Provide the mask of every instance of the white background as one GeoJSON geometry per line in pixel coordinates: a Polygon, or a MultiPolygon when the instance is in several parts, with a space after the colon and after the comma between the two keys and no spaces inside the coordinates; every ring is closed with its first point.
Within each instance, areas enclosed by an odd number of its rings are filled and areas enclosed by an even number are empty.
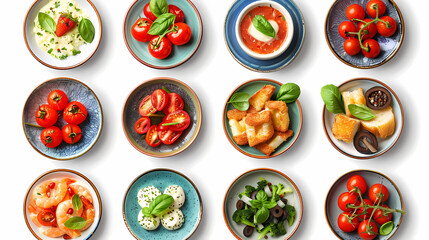
{"type": "Polygon", "coordinates": [[[324,200],[331,185],[341,174],[356,169],[371,169],[384,173],[396,183],[402,193],[407,213],[394,239],[420,239],[427,235],[427,211],[425,207],[429,194],[427,186],[428,159],[427,155],[428,135],[427,85],[428,51],[427,12],[429,2],[422,0],[407,1],[401,0],[396,1],[404,17],[406,34],[403,45],[397,55],[389,62],[375,69],[361,70],[350,67],[339,61],[331,52],[325,40],[324,21],[333,0],[295,0],[305,17],[306,35],[304,46],[295,61],[284,69],[274,73],[258,73],[245,69],[232,58],[225,45],[223,34],[224,19],[233,0],[193,0],[203,18],[204,34],[202,43],[196,54],[185,65],[169,70],[155,70],[142,65],[131,56],[124,44],[122,30],[124,16],[132,1],[93,1],[101,15],[103,26],[103,38],[97,53],[87,63],[73,70],[61,71],[51,69],[42,65],[31,56],[24,43],[22,31],[24,17],[33,0],[8,1],[3,0],[1,18],[3,32],[0,38],[2,48],[1,69],[1,136],[0,140],[1,152],[0,182],[3,186],[0,201],[2,212],[0,222],[2,239],[34,239],[25,224],[23,216],[23,199],[30,184],[41,174],[51,169],[68,168],[79,171],[92,180],[100,192],[103,204],[102,222],[92,239],[133,239],[122,220],[122,203],[125,192],[132,180],[143,172],[150,169],[163,167],[178,170],[194,181],[200,192],[204,203],[204,210],[202,222],[192,239],[233,239],[224,222],[222,212],[223,198],[228,187],[238,175],[253,168],[266,167],[281,170],[294,180],[301,191],[304,203],[304,218],[293,239],[335,239],[324,218],[324,200]],[[338,84],[355,77],[371,77],[385,82],[396,92],[402,102],[405,113],[405,124],[402,135],[394,148],[382,156],[375,159],[363,161],[349,158],[336,151],[326,139],[322,126],[322,101],[319,93],[322,86],[329,83],[338,84]],[[104,111],[104,126],[100,139],[91,151],[77,159],[62,162],[49,159],[37,153],[26,140],[22,128],[22,110],[27,97],[35,87],[47,80],[56,77],[71,77],[82,81],[91,87],[99,97],[104,111]],[[234,88],[243,82],[255,78],[269,78],[284,82],[294,82],[300,85],[303,93],[300,97],[304,120],[302,132],[298,140],[290,150],[276,158],[267,160],[259,160],[247,157],[236,150],[226,139],[222,125],[222,112],[227,97],[234,88]],[[126,139],[121,126],[121,115],[124,102],[131,90],[147,79],[160,76],[177,78],[191,86],[199,96],[203,111],[202,130],[193,145],[183,153],[166,159],[150,158],[135,150],[126,139]]]}

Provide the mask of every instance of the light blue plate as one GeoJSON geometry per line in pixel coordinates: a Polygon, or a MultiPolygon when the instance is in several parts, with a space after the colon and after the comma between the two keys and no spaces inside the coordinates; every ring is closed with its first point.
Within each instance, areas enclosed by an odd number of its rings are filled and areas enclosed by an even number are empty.
{"type": "MultiPolygon", "coordinates": [[[[325,31],[326,39],[331,50],[335,55],[339,59],[344,63],[350,66],[364,69],[377,67],[389,61],[397,52],[402,44],[404,36],[404,22],[400,11],[396,4],[391,0],[384,0],[386,7],[386,11],[385,15],[392,17],[397,22],[397,31],[393,36],[386,38],[377,34],[375,38],[380,44],[381,52],[376,58],[366,58],[362,53],[352,56],[346,54],[343,47],[344,39],[339,35],[338,30],[339,25],[344,21],[348,21],[346,14],[347,7],[353,4],[358,4],[362,6],[366,9],[366,5],[370,0],[336,0],[328,12],[325,24],[325,31]]],[[[368,15],[365,17],[372,19],[368,15]]]]}
{"type": "MultiPolygon", "coordinates": [[[[343,192],[347,192],[347,182],[350,177],[354,175],[360,175],[366,180],[368,189],[374,184],[381,183],[389,190],[389,198],[385,203],[391,208],[404,210],[402,197],[398,188],[391,179],[381,173],[370,170],[354,170],[343,175],[338,179],[335,182],[331,187],[327,195],[325,203],[325,215],[329,226],[335,235],[339,238],[345,240],[359,240],[361,239],[356,231],[351,233],[346,233],[339,229],[337,222],[338,217],[343,211],[338,206],[338,198],[343,192]]],[[[386,236],[379,235],[376,239],[381,240],[386,240],[392,237],[398,229],[402,221],[403,215],[399,213],[393,213],[393,217],[392,220],[395,226],[392,232],[386,236]]],[[[368,199],[368,195],[366,192],[363,197],[368,199]]]]}
{"type": "MultiPolygon", "coordinates": [[[[95,93],[85,84],[77,80],[69,78],[56,78],[47,81],[38,86],[29,96],[25,104],[22,117],[22,122],[25,135],[29,142],[36,151],[47,157],[58,160],[67,160],[79,157],[91,149],[97,141],[101,132],[103,124],[103,117],[101,105],[95,93]],[[65,92],[68,97],[69,101],[78,101],[85,105],[88,112],[88,116],[86,120],[79,125],[82,130],[82,137],[80,141],[74,144],[69,144],[62,142],[57,148],[48,148],[41,142],[40,135],[44,128],[27,125],[26,123],[37,125],[35,118],[35,114],[39,106],[43,104],[47,104],[47,98],[50,92],[55,89],[59,89],[65,92]]],[[[61,128],[67,124],[61,114],[55,126],[61,128]]]]}
{"type": "Polygon", "coordinates": [[[203,24],[199,12],[193,3],[189,0],[168,0],[168,4],[176,5],[178,7],[184,12],[185,18],[185,23],[191,28],[192,34],[191,39],[187,44],[180,46],[173,45],[171,55],[164,59],[156,59],[148,52],[148,43],[140,42],[134,39],[131,33],[131,29],[134,24],[140,17],[144,17],[143,10],[144,6],[151,0],[136,0],[129,9],[124,20],[123,32],[125,43],[130,52],[138,61],[147,66],[158,69],[169,69],[180,65],[190,59],[197,50],[201,42],[203,33],[203,24]]]}
{"type": "Polygon", "coordinates": [[[283,54],[276,58],[269,60],[260,60],[252,58],[243,51],[238,42],[236,37],[235,28],[236,23],[241,11],[248,5],[258,0],[236,0],[231,7],[227,14],[224,29],[224,35],[227,47],[233,57],[243,66],[251,70],[261,72],[270,72],[279,70],[287,66],[298,54],[304,42],[305,32],[304,19],[297,5],[291,0],[272,0],[284,6],[290,14],[294,24],[294,35],[291,44],[283,54]]]}
{"type": "Polygon", "coordinates": [[[132,182],[125,195],[123,203],[123,215],[125,223],[131,234],[137,239],[151,240],[170,239],[178,240],[183,239],[187,239],[195,232],[198,227],[202,217],[203,207],[201,198],[198,190],[191,180],[181,173],[168,169],[154,169],[144,173],[138,177],[132,182]],[[180,208],[184,215],[185,219],[185,223],[180,229],[172,231],[165,229],[161,223],[157,230],[149,231],[142,228],[138,222],[137,217],[142,208],[140,206],[137,201],[137,194],[140,189],[151,185],[156,186],[162,193],[170,185],[178,185],[182,187],[185,193],[185,204],[180,208]]]}

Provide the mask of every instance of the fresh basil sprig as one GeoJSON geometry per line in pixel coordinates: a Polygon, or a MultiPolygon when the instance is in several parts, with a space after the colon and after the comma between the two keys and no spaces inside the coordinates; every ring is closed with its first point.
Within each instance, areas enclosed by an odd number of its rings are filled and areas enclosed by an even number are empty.
{"type": "Polygon", "coordinates": [[[286,102],[287,103],[291,103],[297,100],[300,95],[300,88],[297,84],[293,83],[286,83],[281,86],[277,95],[277,100],[286,102]]]}
{"type": "Polygon", "coordinates": [[[255,222],[257,223],[261,223],[265,222],[268,218],[270,213],[269,209],[270,209],[276,206],[277,204],[276,202],[268,201],[268,197],[264,190],[260,190],[257,194],[255,200],[251,200],[250,203],[251,203],[253,208],[257,208],[258,210],[255,215],[255,222]]]}
{"type": "Polygon", "coordinates": [[[163,194],[158,196],[149,204],[149,207],[142,208],[142,212],[144,216],[148,217],[152,217],[153,215],[158,216],[162,215],[170,206],[174,201],[173,197],[167,194],[163,194]]]}
{"type": "Polygon", "coordinates": [[[169,9],[168,8],[168,4],[166,0],[151,0],[149,4],[149,7],[152,13],[157,17],[158,17],[163,14],[168,13],[169,9]]]}
{"type": "Polygon", "coordinates": [[[242,92],[238,92],[234,94],[233,94],[228,103],[230,103],[237,109],[241,111],[246,111],[250,107],[249,100],[250,96],[248,93],[242,92]]]}
{"type": "Polygon", "coordinates": [[[371,110],[371,109],[366,106],[362,104],[349,104],[348,107],[349,110],[352,115],[362,120],[370,120],[374,118],[375,116],[375,115],[371,110]]]}
{"type": "Polygon", "coordinates": [[[345,113],[344,104],[343,99],[341,93],[338,88],[334,85],[330,84],[329,85],[325,85],[321,90],[321,96],[323,100],[326,105],[327,110],[335,114],[341,113],[345,113]]]}
{"type": "Polygon", "coordinates": [[[78,25],[78,30],[83,39],[87,42],[91,44],[94,39],[95,33],[95,29],[92,23],[89,19],[83,18],[82,19],[78,25]]]}
{"type": "Polygon", "coordinates": [[[87,221],[83,218],[78,216],[76,216],[69,218],[64,224],[64,226],[70,229],[74,229],[76,230],[81,229],[86,225],[87,221]]]}
{"type": "Polygon", "coordinates": [[[267,208],[263,207],[259,209],[256,213],[254,219],[256,223],[264,223],[269,218],[270,212],[267,208]]]}
{"type": "Polygon", "coordinates": [[[74,194],[73,198],[72,196],[72,201],[73,207],[76,211],[77,210],[81,209],[83,205],[81,199],[78,194],[74,194]]]}
{"type": "Polygon", "coordinates": [[[148,32],[148,34],[153,35],[163,35],[170,27],[174,22],[176,17],[174,14],[170,13],[167,13],[160,15],[152,24],[148,32]]]}
{"type": "Polygon", "coordinates": [[[267,19],[264,16],[260,15],[255,15],[255,16],[252,21],[253,26],[260,32],[265,35],[274,38],[276,34],[276,33],[274,29],[267,19]]]}
{"type": "Polygon", "coordinates": [[[56,28],[56,24],[54,20],[48,14],[41,12],[39,12],[38,15],[38,21],[42,29],[53,34],[55,34],[56,28]]]}

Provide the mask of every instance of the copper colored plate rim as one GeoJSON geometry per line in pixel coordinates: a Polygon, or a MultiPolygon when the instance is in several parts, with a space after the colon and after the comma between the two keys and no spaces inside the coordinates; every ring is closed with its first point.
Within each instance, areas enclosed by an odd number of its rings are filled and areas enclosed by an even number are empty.
{"type": "MultiPolygon", "coordinates": [[[[299,130],[297,133],[294,133],[294,139],[291,143],[290,146],[281,151],[280,151],[275,154],[269,156],[263,155],[259,156],[248,153],[243,150],[237,146],[233,140],[230,137],[226,128],[227,121],[226,123],[225,118],[225,117],[228,104],[227,103],[225,104],[222,117],[223,126],[224,132],[228,140],[235,149],[236,149],[243,154],[247,156],[259,159],[266,159],[275,157],[280,155],[290,149],[295,143],[298,139],[302,129],[303,121],[303,114],[302,110],[301,105],[298,99],[296,101],[300,113],[300,117],[299,130]]],[[[280,86],[282,85],[282,83],[271,79],[263,78],[259,78],[255,79],[249,80],[239,85],[239,86],[234,89],[228,97],[226,102],[230,99],[233,94],[240,88],[249,83],[255,82],[258,81],[267,81],[280,86]]]]}

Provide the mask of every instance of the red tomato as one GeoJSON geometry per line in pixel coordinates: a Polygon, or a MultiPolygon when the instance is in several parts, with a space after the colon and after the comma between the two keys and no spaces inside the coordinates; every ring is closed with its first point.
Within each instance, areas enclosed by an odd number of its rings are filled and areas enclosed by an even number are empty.
{"type": "Polygon", "coordinates": [[[148,145],[152,147],[155,147],[161,144],[161,141],[158,136],[157,131],[157,125],[152,125],[147,132],[146,137],[145,139],[148,145]]]}
{"type": "Polygon", "coordinates": [[[40,106],[36,112],[36,122],[42,127],[49,127],[53,125],[57,122],[58,116],[58,114],[54,108],[47,104],[44,104],[40,106]]]}
{"type": "Polygon", "coordinates": [[[81,128],[77,125],[72,124],[68,124],[62,128],[62,137],[65,142],[69,144],[73,144],[78,142],[81,138],[82,137],[82,133],[81,128]]]}
{"type": "Polygon", "coordinates": [[[369,40],[364,41],[363,46],[367,48],[369,50],[362,49],[363,54],[368,58],[374,58],[378,56],[380,52],[380,46],[378,42],[376,40],[372,39],[367,39],[369,40]]]}
{"type": "Polygon", "coordinates": [[[55,126],[51,126],[44,129],[41,133],[40,137],[42,142],[45,146],[50,148],[54,148],[61,144],[62,140],[62,132],[59,128],[55,126]]]}
{"type": "Polygon", "coordinates": [[[376,26],[378,32],[381,36],[388,37],[392,36],[396,31],[397,29],[397,25],[395,20],[389,16],[384,16],[379,19],[382,21],[378,21],[376,26]],[[389,26],[386,25],[386,24],[387,22],[389,26]],[[383,20],[384,22],[382,22],[383,20]],[[386,23],[384,23],[385,21],[386,23]]]}
{"type": "Polygon", "coordinates": [[[385,202],[388,198],[389,196],[389,192],[387,188],[383,185],[379,184],[375,184],[371,186],[369,190],[369,197],[371,201],[373,201],[374,204],[377,204],[379,200],[380,198],[381,200],[381,202],[385,202]]]}
{"type": "Polygon", "coordinates": [[[367,199],[363,199],[363,204],[366,206],[358,208],[357,212],[355,213],[359,215],[359,220],[365,220],[369,219],[373,211],[373,208],[366,207],[369,206],[373,206],[373,202],[371,200],[367,199]]]}
{"type": "Polygon", "coordinates": [[[63,117],[66,122],[70,124],[74,124],[76,125],[80,124],[86,119],[88,115],[86,107],[81,103],[77,101],[74,101],[69,103],[66,107],[63,112],[63,117]]]}
{"type": "Polygon", "coordinates": [[[143,134],[147,132],[151,124],[150,118],[148,117],[142,117],[136,121],[134,128],[135,130],[138,134],[143,134]]]}
{"type": "Polygon", "coordinates": [[[54,90],[48,95],[48,99],[47,100],[49,105],[55,109],[57,111],[61,111],[65,108],[68,103],[68,98],[64,92],[60,90],[56,89],[58,90],[54,90]]]}
{"type": "Polygon", "coordinates": [[[169,13],[171,13],[175,15],[176,16],[175,21],[175,23],[180,22],[184,22],[185,18],[184,12],[178,7],[174,5],[169,5],[168,8],[169,9],[169,13]]]}
{"type": "Polygon", "coordinates": [[[183,110],[184,106],[184,102],[180,95],[176,93],[170,93],[168,94],[169,98],[169,101],[167,105],[163,108],[163,112],[167,115],[170,113],[180,110],[183,110]]]}
{"type": "Polygon", "coordinates": [[[362,195],[363,194],[366,192],[367,188],[367,184],[365,180],[362,176],[358,175],[353,175],[355,176],[350,177],[347,183],[347,188],[350,192],[351,191],[355,188],[354,187],[360,188],[359,189],[362,195]]]}
{"type": "Polygon", "coordinates": [[[349,20],[352,21],[355,19],[359,19],[361,20],[365,18],[365,11],[363,7],[361,5],[357,4],[351,4],[346,10],[346,15],[349,20]]]}
{"type": "MultiPolygon", "coordinates": [[[[361,36],[362,40],[365,40],[370,39],[376,36],[377,32],[377,28],[375,24],[373,23],[371,23],[361,31],[361,36]]],[[[363,22],[359,22],[357,26],[358,31],[359,30],[363,28],[363,27],[367,24],[363,22]]],[[[373,21],[370,19],[364,19],[363,21],[368,22],[366,23],[373,21]]]]}
{"type": "Polygon", "coordinates": [[[148,42],[153,36],[149,34],[148,33],[149,30],[152,24],[152,21],[149,19],[145,18],[141,18],[136,21],[136,22],[132,27],[131,31],[132,35],[137,41],[144,42],[148,42]]]}
{"type": "Polygon", "coordinates": [[[375,238],[378,234],[378,228],[376,224],[373,221],[369,222],[369,220],[365,220],[361,222],[358,228],[358,232],[360,237],[364,240],[371,240],[375,238]]]}
{"type": "Polygon", "coordinates": [[[151,103],[156,109],[156,110],[160,111],[167,105],[169,101],[169,97],[167,92],[165,90],[161,89],[156,89],[151,95],[151,103]]]}
{"type": "Polygon", "coordinates": [[[176,23],[175,23],[173,27],[173,32],[170,32],[166,35],[169,40],[170,40],[172,44],[177,45],[183,45],[187,43],[188,43],[191,38],[192,34],[192,32],[190,28],[187,24],[180,22],[176,23]]]}
{"type": "Polygon", "coordinates": [[[349,212],[342,212],[338,217],[338,221],[337,219],[338,226],[342,231],[347,232],[352,232],[356,230],[359,225],[359,221],[357,217],[350,219],[350,223],[348,218],[353,214],[349,212]]]}
{"type": "Polygon", "coordinates": [[[146,17],[152,21],[155,21],[157,18],[151,11],[149,6],[150,2],[150,0],[144,7],[143,12],[146,17]]]}
{"type": "Polygon", "coordinates": [[[355,193],[345,192],[341,194],[338,199],[338,205],[341,210],[346,211],[351,211],[354,209],[352,208],[347,207],[347,204],[352,204],[350,205],[358,206],[360,205],[360,201],[358,199],[358,195],[355,193]]]}
{"type": "Polygon", "coordinates": [[[383,16],[386,10],[386,5],[380,0],[372,0],[368,2],[366,6],[366,10],[369,16],[373,17],[371,18],[376,18],[377,14],[377,12],[376,8],[378,7],[378,17],[383,16]]]}
{"type": "Polygon", "coordinates": [[[163,143],[169,145],[173,143],[181,136],[182,132],[183,131],[174,131],[170,129],[166,126],[162,126],[163,122],[158,125],[158,136],[163,143]]]}
{"type": "Polygon", "coordinates": [[[169,56],[172,50],[172,45],[170,41],[165,37],[162,37],[160,41],[159,40],[160,36],[154,36],[150,41],[148,45],[149,53],[154,57],[158,59],[164,59],[169,56]]]}
{"type": "Polygon", "coordinates": [[[190,117],[188,113],[182,110],[178,110],[178,111],[171,113],[166,116],[164,120],[165,123],[163,123],[164,126],[168,126],[169,128],[170,129],[174,131],[182,131],[186,129],[190,124],[190,117]]]}
{"type": "MultiPolygon", "coordinates": [[[[380,209],[376,209],[374,213],[373,218],[375,221],[377,223],[381,225],[392,220],[393,215],[392,213],[384,214],[383,215],[383,211],[380,209]]],[[[383,204],[382,207],[389,208],[387,205],[383,204]]]]}
{"type": "Polygon", "coordinates": [[[139,106],[139,112],[141,116],[148,116],[156,112],[156,108],[154,107],[153,106],[151,102],[151,95],[148,95],[142,100],[139,106]]]}
{"type": "Polygon", "coordinates": [[[361,48],[360,44],[358,39],[351,37],[344,41],[344,46],[343,44],[344,50],[348,55],[354,56],[352,55],[356,55],[360,52],[361,48]]]}
{"type": "Polygon", "coordinates": [[[40,211],[37,216],[37,219],[40,224],[44,226],[56,226],[56,214],[50,210],[45,209],[40,211]]]}
{"type": "Polygon", "coordinates": [[[358,31],[355,24],[353,22],[347,21],[343,21],[339,26],[338,30],[340,35],[345,39],[349,38],[347,37],[351,37],[358,36],[355,34],[348,34],[350,33],[354,33],[358,32],[358,31]]]}

